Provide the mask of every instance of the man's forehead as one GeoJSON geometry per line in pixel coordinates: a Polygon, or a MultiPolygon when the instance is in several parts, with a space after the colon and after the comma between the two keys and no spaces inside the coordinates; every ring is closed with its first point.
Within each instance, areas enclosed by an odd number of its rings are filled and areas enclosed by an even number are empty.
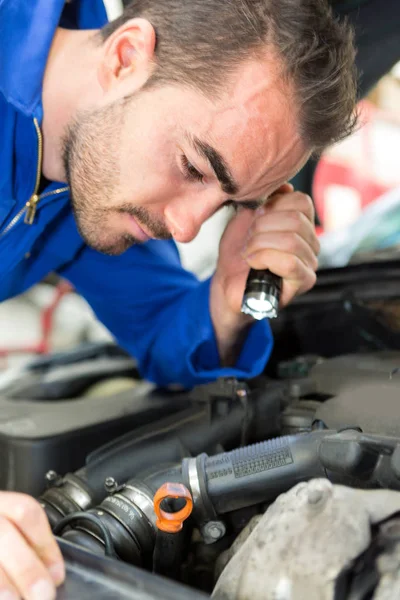
{"type": "Polygon", "coordinates": [[[268,52],[258,59],[253,58],[240,63],[235,71],[227,78],[225,92],[220,96],[219,101],[222,107],[243,110],[247,110],[254,114],[267,102],[272,102],[285,100],[292,95],[292,88],[287,80],[283,75],[283,70],[279,61],[273,54],[268,52]]]}
{"type": "Polygon", "coordinates": [[[270,188],[277,186],[295,173],[305,161],[306,152],[299,136],[296,117],[289,98],[283,94],[282,89],[275,81],[274,77],[266,75],[264,80],[256,81],[253,70],[248,78],[235,83],[233,95],[223,98],[215,106],[209,119],[203,122],[202,132],[197,136],[218,149],[229,166],[234,177],[242,187],[244,181],[245,187],[270,188]]]}
{"type": "Polygon", "coordinates": [[[291,87],[282,75],[272,60],[266,60],[262,62],[254,60],[243,63],[227,81],[226,90],[218,99],[211,103],[214,123],[219,120],[227,126],[231,125],[243,129],[256,125],[263,130],[268,130],[271,126],[280,125],[284,119],[285,125],[297,130],[296,108],[291,87]]]}

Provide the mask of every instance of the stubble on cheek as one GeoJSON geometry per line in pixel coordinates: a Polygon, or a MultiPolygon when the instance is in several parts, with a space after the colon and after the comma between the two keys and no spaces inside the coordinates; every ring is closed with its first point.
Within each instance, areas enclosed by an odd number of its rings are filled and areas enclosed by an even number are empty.
{"type": "Polygon", "coordinates": [[[88,245],[102,252],[118,254],[127,249],[133,242],[125,231],[120,233],[109,224],[112,218],[113,206],[117,198],[120,185],[119,154],[119,146],[122,118],[121,107],[119,103],[100,110],[80,114],[68,127],[63,144],[64,163],[71,191],[71,202],[79,232],[88,245]]]}

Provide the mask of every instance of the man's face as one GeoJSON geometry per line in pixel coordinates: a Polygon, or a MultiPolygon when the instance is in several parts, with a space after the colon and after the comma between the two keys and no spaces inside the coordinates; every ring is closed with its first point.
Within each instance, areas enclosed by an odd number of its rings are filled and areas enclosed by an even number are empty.
{"type": "Polygon", "coordinates": [[[73,206],[79,230],[88,245],[103,253],[120,254],[133,244],[153,238],[166,239],[172,237],[179,242],[192,241],[205,221],[230,200],[253,208],[297,172],[309,156],[297,133],[295,112],[290,99],[281,89],[276,75],[266,73],[265,64],[253,60],[240,66],[221,98],[210,100],[197,91],[183,87],[165,85],[138,92],[128,99],[115,100],[88,112],[81,112],[69,127],[64,142],[64,158],[70,186],[73,206]]]}

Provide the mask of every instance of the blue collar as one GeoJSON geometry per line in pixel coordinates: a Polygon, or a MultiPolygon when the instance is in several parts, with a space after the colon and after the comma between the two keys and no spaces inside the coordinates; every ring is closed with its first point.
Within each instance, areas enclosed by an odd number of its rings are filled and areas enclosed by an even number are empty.
{"type": "Polygon", "coordinates": [[[25,0],[0,0],[0,91],[8,102],[27,116],[36,117],[41,124],[43,118],[41,101],[43,77],[48,55],[56,29],[60,24],[65,8],[65,17],[71,27],[82,29],[99,28],[107,22],[107,16],[102,0],[73,0],[66,6],[64,0],[35,0],[34,2],[25,0]]]}

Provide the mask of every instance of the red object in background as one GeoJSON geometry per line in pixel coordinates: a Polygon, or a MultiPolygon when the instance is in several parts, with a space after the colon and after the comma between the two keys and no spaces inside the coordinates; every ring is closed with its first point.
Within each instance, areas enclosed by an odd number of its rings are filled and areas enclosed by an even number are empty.
{"type": "Polygon", "coordinates": [[[53,299],[49,306],[43,309],[40,316],[42,333],[40,341],[36,344],[32,345],[16,347],[0,348],[0,357],[4,359],[11,354],[48,354],[51,350],[50,340],[54,324],[54,314],[64,296],[74,290],[68,282],[61,282],[55,287],[53,299]]]}
{"type": "Polygon", "coordinates": [[[371,151],[371,135],[373,123],[382,112],[371,103],[363,100],[359,105],[362,121],[366,123],[360,130],[361,142],[361,160],[350,162],[346,159],[342,160],[338,157],[328,156],[322,156],[317,167],[313,184],[313,197],[318,215],[322,226],[317,229],[318,234],[323,233],[326,213],[326,190],[331,185],[338,185],[353,189],[359,194],[361,210],[393,187],[374,180],[373,173],[371,151]]]}

